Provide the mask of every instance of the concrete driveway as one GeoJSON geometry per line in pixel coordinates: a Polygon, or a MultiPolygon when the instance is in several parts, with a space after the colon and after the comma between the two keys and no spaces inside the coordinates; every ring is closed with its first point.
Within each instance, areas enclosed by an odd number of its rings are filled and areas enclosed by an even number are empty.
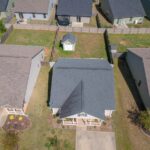
{"type": "Polygon", "coordinates": [[[76,150],[116,150],[115,136],[114,132],[108,132],[92,131],[88,131],[80,129],[77,128],[76,133],[76,150]]]}

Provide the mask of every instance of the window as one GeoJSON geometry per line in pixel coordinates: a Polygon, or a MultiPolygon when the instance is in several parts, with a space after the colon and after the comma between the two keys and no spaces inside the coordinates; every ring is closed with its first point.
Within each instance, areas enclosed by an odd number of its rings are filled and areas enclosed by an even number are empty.
{"type": "Polygon", "coordinates": [[[141,85],[141,80],[139,80],[138,85],[139,88],[141,85]]]}
{"type": "Polygon", "coordinates": [[[43,14],[44,18],[46,18],[46,14],[43,14]]]}
{"type": "Polygon", "coordinates": [[[81,17],[78,16],[77,18],[77,22],[81,22],[81,17]]]}
{"type": "Polygon", "coordinates": [[[33,14],[33,18],[35,18],[35,14],[33,12],[32,16],[33,14]]]}

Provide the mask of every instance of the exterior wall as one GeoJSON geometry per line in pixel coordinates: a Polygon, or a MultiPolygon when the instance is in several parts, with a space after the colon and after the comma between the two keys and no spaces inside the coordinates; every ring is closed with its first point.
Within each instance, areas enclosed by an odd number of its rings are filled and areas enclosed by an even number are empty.
{"type": "Polygon", "coordinates": [[[128,18],[118,19],[114,19],[114,22],[112,23],[117,24],[133,24],[142,23],[144,19],[144,17],[135,17],[133,18],[128,18]]]}
{"type": "Polygon", "coordinates": [[[90,23],[90,17],[81,17],[81,22],[86,23],[90,23]]]}
{"type": "MultiPolygon", "coordinates": [[[[44,14],[35,14],[35,17],[33,17],[33,14],[27,13],[23,13],[23,18],[24,19],[28,19],[37,20],[48,20],[48,14],[46,14],[46,18],[44,18],[44,14]]],[[[19,13],[15,13],[16,17],[17,21],[18,20],[22,19],[21,17],[20,19],[19,13]]]]}
{"type": "Polygon", "coordinates": [[[41,61],[45,60],[44,59],[44,51],[42,51],[32,59],[30,72],[28,80],[27,88],[25,96],[25,103],[29,102],[30,98],[32,94],[32,92],[34,88],[39,72],[41,67],[41,61]]]}
{"type": "Polygon", "coordinates": [[[127,53],[127,57],[126,59],[131,72],[134,79],[137,87],[138,89],[142,99],[145,106],[145,107],[150,108],[150,96],[148,92],[148,88],[146,79],[145,75],[144,64],[143,66],[143,61],[142,59],[131,52],[129,52],[127,53]],[[139,87],[138,83],[141,82],[141,84],[139,87]]]}
{"type": "Polygon", "coordinates": [[[70,16],[70,22],[72,23],[73,22],[77,22],[77,17],[70,16]]]}
{"type": "Polygon", "coordinates": [[[74,51],[75,49],[75,44],[67,43],[63,43],[63,50],[66,51],[74,51]]]}
{"type": "MultiPolygon", "coordinates": [[[[81,22],[84,23],[89,23],[90,21],[90,17],[81,17],[81,22]]],[[[70,16],[70,21],[71,23],[76,22],[78,23],[77,18],[78,17],[70,16]]],[[[80,22],[79,21],[79,23],[80,23],[80,22]]]]}
{"type": "Polygon", "coordinates": [[[101,8],[103,12],[108,19],[109,20],[112,22],[113,22],[113,18],[112,14],[108,0],[102,0],[101,4],[101,8]]]}

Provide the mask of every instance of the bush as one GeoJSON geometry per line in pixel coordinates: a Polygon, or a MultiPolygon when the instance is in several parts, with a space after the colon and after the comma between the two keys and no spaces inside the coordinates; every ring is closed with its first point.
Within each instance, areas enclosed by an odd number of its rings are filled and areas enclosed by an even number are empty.
{"type": "Polygon", "coordinates": [[[150,111],[142,111],[141,113],[140,111],[139,118],[139,122],[142,126],[142,127],[148,131],[150,131],[150,111]]]}
{"type": "Polygon", "coordinates": [[[2,33],[6,32],[6,29],[1,19],[0,22],[0,32],[2,33]]]}

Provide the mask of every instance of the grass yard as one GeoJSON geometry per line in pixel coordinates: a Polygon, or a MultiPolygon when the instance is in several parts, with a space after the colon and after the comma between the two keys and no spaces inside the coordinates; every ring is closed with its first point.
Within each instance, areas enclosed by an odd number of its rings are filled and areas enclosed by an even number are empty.
{"type": "MultiPolygon", "coordinates": [[[[114,72],[115,70],[116,92],[116,111],[113,117],[114,123],[114,128],[116,136],[117,150],[149,150],[150,146],[150,138],[149,138],[143,134],[137,126],[132,121],[130,117],[129,119],[129,111],[131,111],[135,109],[136,108],[137,110],[137,106],[135,102],[135,95],[133,98],[133,96],[126,81],[121,72],[118,66],[118,63],[116,59],[115,64],[114,72]]],[[[131,78],[128,73],[127,69],[125,66],[125,64],[122,64],[123,69],[127,79],[131,80],[131,78]]],[[[133,82],[129,82],[131,86],[133,86],[133,82]]]]}
{"type": "MultiPolygon", "coordinates": [[[[74,150],[75,148],[75,130],[53,128],[54,124],[57,124],[55,119],[52,118],[51,112],[49,108],[47,107],[48,93],[48,79],[49,67],[44,66],[41,70],[39,77],[34,90],[30,101],[27,109],[27,113],[30,117],[32,122],[32,127],[26,131],[22,133],[20,133],[18,142],[19,150],[50,150],[45,146],[49,144],[49,139],[52,137],[57,136],[58,142],[57,146],[53,147],[52,150],[74,150]]],[[[3,150],[13,150],[12,146],[14,141],[9,137],[5,135],[5,133],[0,130],[0,149],[3,150]]]]}
{"type": "Polygon", "coordinates": [[[122,35],[124,34],[110,34],[109,36],[111,44],[116,44],[118,46],[118,50],[119,52],[123,52],[127,50],[127,48],[143,48],[150,47],[150,43],[149,38],[150,40],[150,34],[126,34],[122,35]]]}
{"type": "MultiPolygon", "coordinates": [[[[56,45],[56,50],[55,59],[61,57],[71,57],[76,58],[74,57],[81,58],[88,58],[95,57],[93,58],[100,57],[106,57],[105,48],[104,42],[103,35],[97,34],[76,33],[73,34],[77,37],[77,41],[76,50],[75,52],[64,52],[60,46],[60,41],[65,33],[61,32],[59,32],[58,39],[56,45]]],[[[43,31],[25,30],[14,30],[8,39],[7,38],[6,44],[11,44],[30,45],[37,45],[47,47],[48,47],[50,51],[52,49],[52,45],[54,40],[55,34],[54,32],[47,31],[43,31]]]]}
{"type": "Polygon", "coordinates": [[[60,41],[65,33],[61,32],[59,32],[58,41],[56,45],[57,50],[56,53],[56,58],[61,57],[65,57],[82,58],[95,58],[106,57],[105,46],[103,36],[99,34],[94,34],[78,33],[74,33],[74,34],[77,38],[77,42],[75,50],[75,52],[64,52],[62,48],[61,46],[60,48],[60,41]]]}
{"type": "Polygon", "coordinates": [[[150,28],[150,20],[146,18],[144,18],[144,22],[141,24],[129,24],[128,27],[141,28],[150,28]]]}

